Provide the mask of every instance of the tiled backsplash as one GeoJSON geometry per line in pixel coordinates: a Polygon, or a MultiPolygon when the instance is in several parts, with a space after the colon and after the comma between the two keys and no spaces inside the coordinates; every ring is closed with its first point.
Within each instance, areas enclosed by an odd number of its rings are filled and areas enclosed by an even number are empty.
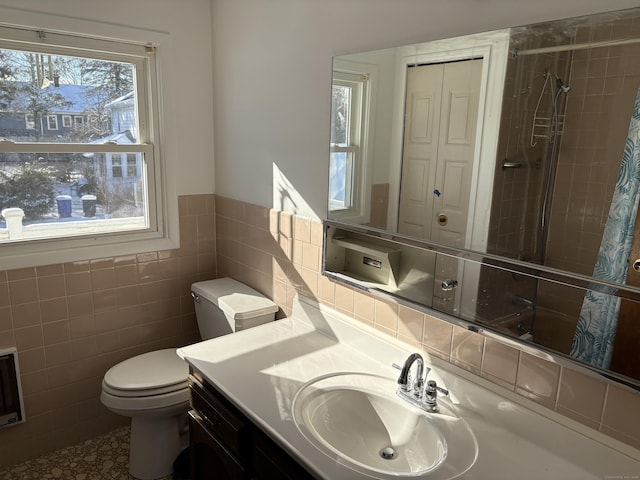
{"type": "Polygon", "coordinates": [[[179,249],[6,271],[0,271],[0,347],[16,346],[18,351],[27,422],[0,430],[0,467],[94,436],[127,422],[126,418],[110,413],[99,401],[103,374],[115,363],[139,353],[191,343],[199,339],[190,292],[191,282],[215,277],[214,195],[194,195],[179,198],[181,245],[179,249]]]}
{"type": "Polygon", "coordinates": [[[281,308],[280,317],[290,313],[295,293],[301,292],[391,336],[399,338],[571,418],[629,444],[640,448],[640,395],[622,387],[559,366],[406,307],[333,282],[321,275],[322,224],[312,220],[215,195],[192,195],[179,198],[181,247],[171,250],[0,272],[0,347],[18,346],[27,417],[27,423],[0,430],[0,467],[85,439],[125,423],[129,420],[111,413],[99,401],[101,379],[108,368],[127,357],[153,349],[173,347],[196,341],[198,337],[189,286],[195,281],[228,275],[248,284],[275,300],[281,308]]]}
{"type": "Polygon", "coordinates": [[[322,303],[334,308],[391,336],[398,338],[553,410],[635,447],[640,449],[640,416],[635,414],[640,408],[640,395],[620,385],[558,365],[399,304],[370,296],[363,291],[333,282],[321,275],[322,227],[320,222],[218,196],[216,196],[216,209],[218,276],[230,275],[249,284],[274,299],[286,314],[290,313],[293,297],[297,291],[310,295],[322,303]]]}

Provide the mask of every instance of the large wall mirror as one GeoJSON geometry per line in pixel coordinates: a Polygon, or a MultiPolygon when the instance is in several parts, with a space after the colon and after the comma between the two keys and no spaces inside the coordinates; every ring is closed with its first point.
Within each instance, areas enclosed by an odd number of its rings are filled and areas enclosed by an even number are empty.
{"type": "Polygon", "coordinates": [[[338,57],[333,61],[329,206],[325,271],[341,271],[344,254],[360,243],[358,261],[371,269],[385,264],[372,253],[382,249],[385,263],[391,258],[384,243],[421,245],[434,256],[421,258],[407,278],[421,279],[403,291],[401,277],[387,291],[502,332],[638,384],[640,378],[640,224],[637,220],[640,178],[640,9],[630,9],[338,57]]]}

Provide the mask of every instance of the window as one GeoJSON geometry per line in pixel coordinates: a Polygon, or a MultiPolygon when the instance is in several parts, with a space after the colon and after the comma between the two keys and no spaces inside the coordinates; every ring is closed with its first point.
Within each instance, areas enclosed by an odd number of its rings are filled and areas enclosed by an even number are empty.
{"type": "Polygon", "coordinates": [[[115,178],[121,178],[122,176],[122,158],[120,154],[113,154],[111,158],[111,163],[112,177],[115,178]]]}
{"type": "Polygon", "coordinates": [[[14,253],[25,255],[110,245],[167,238],[159,199],[161,183],[158,176],[159,160],[155,146],[158,118],[155,61],[155,48],[149,45],[0,27],[0,94],[3,98],[0,109],[0,137],[7,140],[0,143],[0,232],[0,262],[14,253]],[[84,218],[80,197],[86,193],[97,197],[96,215],[90,219],[84,218]],[[15,118],[17,113],[25,117],[25,130],[2,130],[3,118],[15,118]],[[119,120],[116,126],[112,119],[117,115],[119,120]],[[64,128],[59,129],[58,118],[64,128]]]}
{"type": "Polygon", "coordinates": [[[56,115],[47,115],[47,126],[48,130],[57,130],[58,128],[58,120],[56,115]]]}
{"type": "Polygon", "coordinates": [[[329,195],[329,208],[332,218],[360,216],[366,214],[362,210],[362,206],[368,203],[362,196],[368,191],[365,185],[365,172],[366,158],[365,151],[368,104],[368,74],[335,72],[332,87],[331,142],[330,154],[329,195]]]}

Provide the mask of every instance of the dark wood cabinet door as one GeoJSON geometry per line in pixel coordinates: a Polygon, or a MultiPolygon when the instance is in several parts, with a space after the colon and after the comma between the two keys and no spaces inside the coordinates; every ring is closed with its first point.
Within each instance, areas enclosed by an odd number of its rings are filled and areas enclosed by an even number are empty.
{"type": "Polygon", "coordinates": [[[190,438],[190,468],[191,480],[248,480],[250,477],[246,468],[236,460],[236,458],[225,447],[221,445],[203,423],[195,412],[190,412],[189,416],[190,438]]]}

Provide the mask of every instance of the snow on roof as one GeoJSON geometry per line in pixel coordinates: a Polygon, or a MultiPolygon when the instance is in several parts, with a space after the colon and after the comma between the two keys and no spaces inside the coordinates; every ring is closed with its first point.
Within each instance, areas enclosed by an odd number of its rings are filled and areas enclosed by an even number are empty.
{"type": "Polygon", "coordinates": [[[57,87],[53,84],[51,84],[41,90],[48,94],[57,94],[63,96],[67,102],[71,102],[71,105],[67,106],[57,106],[51,109],[57,113],[79,113],[87,111],[94,105],[95,101],[88,94],[91,88],[86,86],[66,84],[61,84],[57,87]]]}
{"type": "MultiPolygon", "coordinates": [[[[108,143],[123,144],[135,144],[135,139],[130,131],[126,129],[126,131],[120,133],[114,134],[97,139],[88,143],[91,144],[104,144],[108,143]]],[[[82,155],[86,158],[92,158],[95,154],[91,152],[87,152],[82,155]]]]}
{"type": "Polygon", "coordinates": [[[90,142],[92,144],[102,144],[112,142],[110,143],[125,144],[132,144],[136,142],[129,130],[126,131],[99,138],[90,142]]]}
{"type": "Polygon", "coordinates": [[[132,91],[110,102],[105,105],[106,108],[117,108],[126,107],[134,104],[135,100],[135,96],[133,91],[132,91]]]}
{"type": "MultiPolygon", "coordinates": [[[[60,95],[71,105],[61,106],[55,106],[51,108],[51,113],[82,113],[86,112],[96,105],[97,99],[91,92],[94,87],[81,85],[68,84],[60,83],[58,87],[53,83],[49,82],[39,90],[42,95],[60,95]]],[[[23,94],[17,96],[7,107],[6,111],[21,112],[26,112],[28,109],[29,99],[27,94],[23,94]]],[[[134,101],[134,92],[131,92],[106,104],[105,107],[110,108],[132,104],[134,101]]],[[[29,85],[25,82],[10,82],[19,87],[23,87],[29,85]]]]}

